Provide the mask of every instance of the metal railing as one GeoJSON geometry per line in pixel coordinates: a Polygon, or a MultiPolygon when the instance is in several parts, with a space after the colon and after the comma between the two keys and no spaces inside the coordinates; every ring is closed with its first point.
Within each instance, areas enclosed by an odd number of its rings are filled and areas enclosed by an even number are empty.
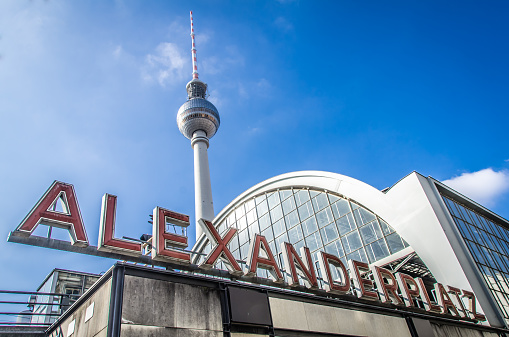
{"type": "Polygon", "coordinates": [[[70,305],[71,300],[77,295],[43,292],[23,291],[0,290],[0,327],[38,327],[44,329],[50,326],[70,305]],[[22,300],[22,297],[28,297],[28,300],[22,300]]]}

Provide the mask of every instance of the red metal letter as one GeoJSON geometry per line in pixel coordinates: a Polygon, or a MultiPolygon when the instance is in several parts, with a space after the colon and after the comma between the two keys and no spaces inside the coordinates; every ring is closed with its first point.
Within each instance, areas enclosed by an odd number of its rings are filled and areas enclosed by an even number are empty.
{"type": "Polygon", "coordinates": [[[186,248],[188,245],[186,236],[166,232],[166,223],[167,221],[179,227],[189,227],[189,216],[164,209],[165,208],[156,207],[153,212],[153,226],[152,249],[152,258],[156,260],[168,260],[179,263],[190,263],[190,253],[178,250],[166,248],[167,245],[173,247],[186,248]]]}
{"type": "Polygon", "coordinates": [[[13,233],[16,235],[26,236],[30,236],[39,224],[45,224],[56,227],[67,229],[70,235],[72,244],[78,246],[87,247],[89,244],[79,208],[73,185],[55,181],[38,202],[13,233]],[[54,210],[50,210],[60,199],[63,205],[64,212],[59,212],[54,210]]]}
{"type": "Polygon", "coordinates": [[[102,251],[117,252],[117,253],[137,256],[141,255],[141,244],[122,239],[118,239],[114,238],[116,218],[116,209],[117,197],[106,193],[102,199],[102,204],[100,225],[99,232],[98,250],[102,251]]]}
{"type": "Polygon", "coordinates": [[[435,304],[430,298],[423,281],[421,278],[415,278],[416,281],[418,285],[421,299],[423,301],[425,308],[426,311],[436,312],[440,313],[441,309],[439,305],[435,304]]]}
{"type": "Polygon", "coordinates": [[[472,319],[479,321],[485,321],[486,319],[485,315],[482,314],[477,312],[476,299],[475,295],[472,291],[462,290],[463,296],[464,297],[468,299],[469,303],[469,312],[472,319]]]}
{"type": "Polygon", "coordinates": [[[317,288],[318,284],[316,275],[310,253],[309,248],[305,247],[301,247],[301,255],[306,258],[304,263],[300,257],[299,257],[292,244],[285,242],[281,243],[281,249],[283,253],[283,256],[286,269],[290,272],[290,276],[288,278],[288,284],[291,286],[299,286],[298,272],[303,277],[306,288],[317,288]]]}
{"type": "Polygon", "coordinates": [[[367,263],[362,262],[353,260],[348,260],[349,267],[353,281],[356,292],[357,297],[366,299],[371,300],[378,300],[378,296],[376,292],[372,290],[373,286],[373,282],[370,280],[362,278],[361,275],[360,269],[365,271],[369,271],[369,267],[367,263]]]}
{"type": "Polygon", "coordinates": [[[449,293],[453,295],[453,301],[455,305],[458,310],[461,317],[467,317],[467,311],[460,296],[462,291],[458,288],[450,286],[447,286],[448,290],[448,294],[449,293]]]}
{"type": "Polygon", "coordinates": [[[402,300],[397,293],[398,289],[398,283],[390,270],[376,266],[374,266],[371,268],[380,298],[383,303],[388,302],[392,302],[397,305],[403,304],[402,300]],[[387,279],[390,283],[385,282],[383,278],[387,279]]]}
{"type": "Polygon", "coordinates": [[[331,293],[344,294],[348,293],[350,289],[350,278],[348,274],[347,270],[342,261],[337,257],[333,255],[321,251],[321,259],[319,260],[320,268],[323,272],[324,276],[324,290],[331,293]],[[339,284],[333,279],[330,267],[331,263],[337,270],[340,275],[341,279],[341,283],[339,284]]]}
{"type": "Polygon", "coordinates": [[[420,293],[418,284],[412,277],[406,274],[402,273],[396,273],[395,276],[398,283],[400,289],[402,293],[404,302],[407,307],[411,307],[415,306],[413,298],[419,297],[420,293]]]}
{"type": "Polygon", "coordinates": [[[269,271],[274,281],[278,283],[284,282],[283,277],[279,268],[276,262],[268,244],[265,237],[261,235],[257,234],[250,244],[248,257],[247,264],[248,269],[245,275],[248,276],[252,276],[256,275],[257,268],[265,269],[269,271]],[[261,251],[265,256],[260,256],[261,251]]]}
{"type": "Polygon", "coordinates": [[[449,314],[449,309],[455,316],[459,316],[459,314],[454,303],[453,303],[444,287],[441,283],[436,283],[434,287],[435,289],[435,294],[437,298],[438,303],[441,308],[441,312],[445,314],[449,314]]]}
{"type": "Polygon", "coordinates": [[[229,272],[234,275],[239,275],[243,274],[242,270],[227,246],[236,233],[238,231],[231,226],[223,239],[211,222],[200,218],[199,222],[202,228],[206,229],[206,234],[211,244],[216,243],[216,245],[207,256],[205,260],[200,266],[201,268],[210,269],[215,265],[218,258],[220,258],[225,264],[229,272]]]}

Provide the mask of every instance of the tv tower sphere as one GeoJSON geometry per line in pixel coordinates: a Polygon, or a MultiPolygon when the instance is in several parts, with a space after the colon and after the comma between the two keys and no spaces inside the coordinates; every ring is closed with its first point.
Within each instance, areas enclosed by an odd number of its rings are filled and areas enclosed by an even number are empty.
{"type": "Polygon", "coordinates": [[[218,111],[214,105],[206,99],[206,93],[207,85],[203,82],[196,78],[195,78],[189,82],[186,87],[188,94],[188,100],[179,108],[177,115],[177,123],[180,131],[187,139],[192,139],[195,132],[202,129],[205,132],[208,139],[212,138],[215,134],[220,124],[220,119],[218,111]]]}

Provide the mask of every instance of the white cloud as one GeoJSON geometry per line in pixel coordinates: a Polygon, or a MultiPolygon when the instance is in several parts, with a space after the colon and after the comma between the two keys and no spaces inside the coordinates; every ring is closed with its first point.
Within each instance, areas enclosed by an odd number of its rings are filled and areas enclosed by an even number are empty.
{"type": "Polygon", "coordinates": [[[198,67],[200,72],[200,66],[202,66],[201,69],[203,69],[203,73],[213,75],[224,73],[235,73],[238,69],[243,68],[245,64],[245,60],[244,58],[236,46],[231,46],[231,45],[224,48],[226,53],[220,56],[205,56],[200,64],[200,55],[198,55],[198,67]]]}
{"type": "Polygon", "coordinates": [[[481,204],[488,206],[494,205],[498,197],[509,191],[509,170],[494,171],[492,168],[487,168],[476,172],[469,173],[465,173],[447,180],[443,181],[443,183],[481,204]]]}
{"type": "Polygon", "coordinates": [[[113,53],[113,57],[114,55],[115,59],[117,59],[122,55],[123,51],[123,49],[121,45],[117,45],[114,50],[113,53]]]}
{"type": "Polygon", "coordinates": [[[173,43],[167,42],[163,42],[158,45],[154,53],[146,56],[145,64],[142,71],[142,78],[148,81],[156,80],[162,87],[178,83],[188,75],[185,69],[192,69],[188,65],[188,61],[183,50],[173,43]]]}
{"type": "Polygon", "coordinates": [[[283,17],[278,17],[274,22],[274,23],[282,32],[287,33],[293,30],[294,29],[293,24],[283,17]]]}

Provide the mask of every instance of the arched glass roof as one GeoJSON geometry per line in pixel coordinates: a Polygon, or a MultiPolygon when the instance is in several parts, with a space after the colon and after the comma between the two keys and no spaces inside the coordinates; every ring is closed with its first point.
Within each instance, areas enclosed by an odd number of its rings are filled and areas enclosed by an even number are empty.
{"type": "MultiPolygon", "coordinates": [[[[216,225],[221,236],[230,227],[238,228],[238,233],[229,244],[229,248],[237,260],[246,261],[250,242],[256,233],[265,236],[280,268],[284,269],[281,248],[281,242],[291,242],[298,252],[303,245],[310,249],[316,270],[320,273],[318,263],[318,252],[325,251],[340,257],[346,265],[346,260],[351,259],[371,263],[376,262],[409,246],[383,219],[354,201],[334,193],[307,188],[284,188],[266,192],[247,200],[222,218],[222,222],[216,225]]],[[[211,249],[210,243],[206,243],[201,252],[207,254],[211,249]]],[[[268,278],[267,271],[258,269],[258,276],[268,278]]],[[[221,262],[217,267],[226,269],[221,262]]]]}

